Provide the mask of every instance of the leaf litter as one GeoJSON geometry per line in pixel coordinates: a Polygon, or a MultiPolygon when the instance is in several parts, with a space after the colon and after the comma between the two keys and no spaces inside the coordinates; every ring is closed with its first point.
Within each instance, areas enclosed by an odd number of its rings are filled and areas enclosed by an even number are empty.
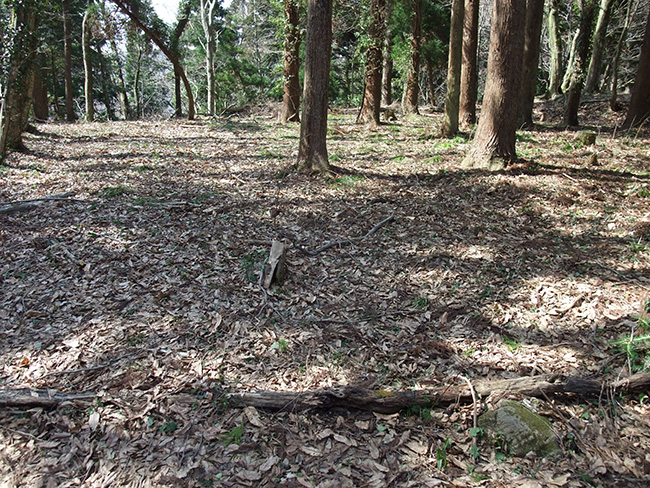
{"type": "MultiPolygon", "coordinates": [[[[0,175],[0,202],[15,202],[74,192],[74,199],[45,201],[30,210],[0,215],[2,258],[0,262],[0,388],[26,387],[97,393],[94,402],[67,401],[54,410],[3,408],[0,413],[0,486],[378,486],[641,486],[650,479],[650,413],[648,396],[621,398],[604,391],[601,399],[533,400],[532,406],[550,421],[562,442],[562,459],[517,458],[500,455],[499,439],[473,436],[473,405],[386,415],[349,410],[272,412],[228,405],[226,392],[261,390],[299,391],[345,384],[400,391],[488,378],[508,378],[547,373],[617,379],[640,365],[612,342],[637,332],[639,305],[650,287],[649,134],[644,130],[623,134],[602,129],[594,146],[581,148],[572,132],[546,127],[519,134],[518,151],[526,160],[503,172],[460,171],[459,163],[469,144],[467,138],[432,139],[439,114],[409,118],[372,130],[354,125],[351,112],[332,113],[328,146],[335,170],[328,178],[293,173],[299,134],[297,125],[280,126],[265,113],[211,121],[48,124],[26,139],[31,153],[11,155],[0,175]],[[290,245],[284,284],[264,290],[259,279],[274,240],[290,245]],[[375,225],[392,216],[391,220],[363,239],[375,225]],[[313,256],[299,249],[315,250],[334,244],[313,256]]],[[[593,125],[614,126],[593,103],[584,117],[593,125]]]]}

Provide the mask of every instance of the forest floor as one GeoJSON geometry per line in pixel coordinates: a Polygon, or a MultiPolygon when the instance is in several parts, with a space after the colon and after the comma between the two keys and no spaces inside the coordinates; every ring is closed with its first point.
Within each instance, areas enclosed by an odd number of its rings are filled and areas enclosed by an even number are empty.
{"type": "MultiPolygon", "coordinates": [[[[299,126],[278,124],[274,113],[194,121],[44,124],[26,138],[29,154],[12,154],[0,170],[0,204],[74,192],[74,198],[45,201],[30,211],[0,214],[0,388],[49,388],[68,393],[93,392],[93,401],[66,401],[55,409],[0,407],[0,487],[134,486],[428,487],[433,486],[648,486],[650,482],[650,398],[641,395],[529,399],[530,406],[551,422],[563,449],[561,458],[516,457],[504,452],[498,436],[472,437],[474,404],[412,410],[390,415],[347,409],[274,412],[228,405],[223,393],[259,390],[298,391],[346,384],[401,391],[493,378],[513,378],[549,373],[616,380],[648,367],[650,353],[640,307],[650,287],[650,131],[613,131],[620,119],[601,103],[587,103],[580,120],[599,134],[593,146],[580,144],[576,132],[557,127],[559,106],[540,106],[546,125],[518,133],[517,149],[525,161],[497,174],[460,169],[469,136],[441,140],[435,136],[442,115],[433,113],[398,120],[371,130],[355,125],[353,111],[331,113],[328,147],[335,173],[326,178],[292,172],[297,152],[299,126]],[[328,243],[361,236],[391,215],[394,219],[363,240],[333,247],[312,256],[292,246],[288,254],[288,277],[282,286],[263,291],[258,278],[274,238],[312,250],[328,243]]],[[[481,409],[498,399],[482,398],[481,409]]]]}

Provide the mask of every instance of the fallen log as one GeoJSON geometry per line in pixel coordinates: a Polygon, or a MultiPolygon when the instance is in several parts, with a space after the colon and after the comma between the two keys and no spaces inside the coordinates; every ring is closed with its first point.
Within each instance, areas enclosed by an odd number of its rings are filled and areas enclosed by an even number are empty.
{"type": "MultiPolygon", "coordinates": [[[[348,408],[373,411],[380,413],[395,413],[406,408],[419,407],[426,408],[441,407],[459,403],[472,403],[471,387],[467,384],[442,386],[424,390],[402,391],[372,390],[351,386],[344,386],[301,392],[257,391],[242,393],[232,393],[227,396],[233,405],[254,407],[272,410],[293,410],[348,408]]],[[[612,382],[604,382],[594,379],[556,375],[546,375],[509,379],[477,382],[473,385],[476,393],[484,397],[491,395],[547,398],[562,395],[573,395],[592,396],[601,394],[605,390],[611,389],[620,393],[650,392],[650,373],[640,373],[628,378],[612,382]]]]}
{"type": "Polygon", "coordinates": [[[0,203],[0,214],[9,214],[19,212],[23,212],[31,210],[47,202],[57,201],[74,202],[79,202],[83,201],[69,197],[75,196],[75,192],[66,192],[64,193],[56,194],[51,196],[33,199],[18,201],[0,203]]]}
{"type": "Polygon", "coordinates": [[[34,407],[53,408],[64,402],[78,400],[89,400],[95,398],[96,394],[91,392],[83,393],[62,393],[56,390],[44,389],[19,388],[17,389],[4,389],[0,390],[0,407],[34,407]]]}
{"type": "MultiPolygon", "coordinates": [[[[395,413],[401,410],[414,407],[431,408],[459,404],[468,404],[473,402],[470,384],[461,384],[435,387],[427,390],[393,391],[378,389],[373,390],[352,386],[342,386],[301,392],[261,391],[230,393],[226,395],[233,407],[250,406],[272,410],[296,410],[346,408],[386,413],[395,413]]],[[[545,375],[499,380],[483,380],[472,384],[476,393],[484,397],[492,395],[500,396],[549,398],[564,395],[596,396],[608,390],[623,394],[650,392],[650,373],[639,373],[630,377],[610,382],[605,382],[595,379],[557,375],[545,375]]],[[[15,389],[0,389],[0,407],[34,407],[53,408],[63,402],[92,399],[97,395],[93,392],[75,393],[64,393],[50,389],[19,388],[15,389]]]]}

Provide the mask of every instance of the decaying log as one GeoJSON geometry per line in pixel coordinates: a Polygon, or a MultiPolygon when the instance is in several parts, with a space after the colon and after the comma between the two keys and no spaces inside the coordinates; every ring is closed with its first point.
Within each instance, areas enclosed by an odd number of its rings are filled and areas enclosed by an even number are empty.
{"type": "Polygon", "coordinates": [[[75,195],[75,192],[67,192],[63,193],[57,194],[48,197],[19,201],[0,203],[0,214],[7,214],[32,210],[46,202],[55,201],[67,201],[78,202],[83,200],[69,198],[75,195]]]}
{"type": "Polygon", "coordinates": [[[17,389],[4,389],[0,390],[0,407],[36,407],[53,408],[62,402],[78,400],[89,400],[95,397],[95,393],[62,393],[56,390],[44,389],[19,388],[17,389]]]}
{"type": "MultiPolygon", "coordinates": [[[[470,387],[466,384],[436,387],[426,390],[402,391],[372,390],[351,386],[347,386],[299,392],[260,391],[244,393],[232,393],[228,395],[234,405],[251,406],[273,410],[293,410],[341,408],[351,408],[382,413],[394,413],[409,407],[433,408],[446,406],[457,403],[469,404],[473,401],[470,387]]],[[[539,397],[543,398],[561,395],[598,395],[605,390],[613,389],[621,393],[631,393],[645,391],[650,391],[650,373],[641,373],[619,381],[608,383],[593,379],[548,375],[490,381],[481,381],[474,384],[475,392],[482,396],[497,395],[539,397]]]]}
{"type": "MultiPolygon", "coordinates": [[[[347,408],[371,411],[382,413],[394,413],[410,407],[435,408],[456,404],[468,404],[473,402],[470,384],[464,384],[435,387],[428,390],[399,391],[375,390],[351,386],[344,386],[301,392],[261,391],[227,394],[232,406],[250,406],[272,410],[293,410],[347,408]]],[[[475,392],[484,397],[491,395],[521,397],[536,397],[547,398],[562,395],[596,396],[608,390],[624,393],[650,392],[650,373],[640,373],[630,377],[611,382],[604,382],[594,379],[553,375],[546,375],[491,381],[480,381],[473,384],[475,392]]],[[[56,390],[20,388],[0,390],[0,407],[35,407],[54,408],[62,402],[93,399],[96,394],[91,392],[77,393],[62,393],[56,390]]]]}

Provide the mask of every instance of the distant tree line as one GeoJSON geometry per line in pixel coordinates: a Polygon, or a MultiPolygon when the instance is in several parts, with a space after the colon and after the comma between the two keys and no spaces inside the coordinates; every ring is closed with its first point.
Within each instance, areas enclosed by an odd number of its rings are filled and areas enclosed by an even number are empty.
{"type": "MultiPolygon", "coordinates": [[[[302,130],[311,137],[326,130],[327,106],[359,107],[358,123],[379,125],[382,106],[417,115],[424,107],[445,107],[443,134],[450,136],[477,123],[476,103],[483,102],[483,127],[477,127],[477,140],[506,132],[511,142],[500,141],[499,160],[506,164],[514,158],[514,129],[534,123],[532,111],[534,96],[566,97],[565,124],[578,126],[578,108],[584,93],[608,94],[612,111],[621,109],[620,93],[633,91],[626,125],[639,124],[649,115],[650,83],[634,81],[650,79],[649,0],[493,0],[234,0],[225,10],[218,0],[181,0],[174,25],[164,24],[147,0],[0,0],[0,94],[2,98],[0,154],[23,147],[21,135],[30,120],[132,120],[144,117],[212,115],[235,111],[251,103],[282,101],[281,120],[319,125],[318,131],[306,126],[302,130]],[[493,112],[493,127],[487,128],[488,115],[493,112]],[[309,111],[310,121],[300,114],[309,111]],[[505,119],[512,127],[502,128],[505,119]]],[[[311,169],[307,148],[324,147],[324,142],[301,141],[300,159],[311,169]]],[[[327,170],[325,152],[313,169],[327,170]]]]}

